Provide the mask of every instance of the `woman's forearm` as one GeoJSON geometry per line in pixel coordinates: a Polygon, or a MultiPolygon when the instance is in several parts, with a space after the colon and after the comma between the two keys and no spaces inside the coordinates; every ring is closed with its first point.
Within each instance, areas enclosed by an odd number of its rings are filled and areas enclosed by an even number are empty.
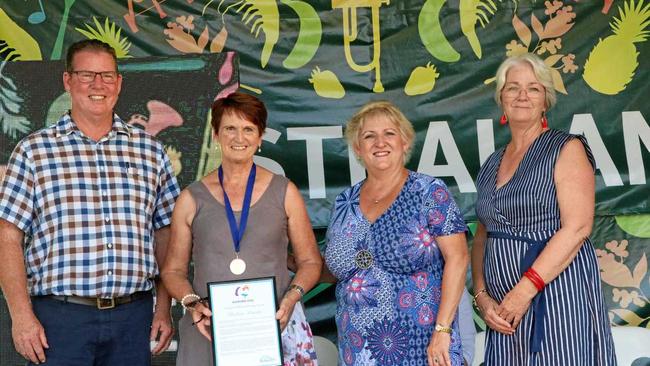
{"type": "Polygon", "coordinates": [[[472,276],[474,292],[474,296],[480,291],[486,288],[483,272],[484,249],[487,238],[487,233],[485,227],[480,223],[479,223],[474,239],[471,251],[471,260],[472,276]]]}
{"type": "Polygon", "coordinates": [[[468,262],[467,253],[458,255],[449,258],[445,258],[445,267],[443,272],[441,301],[436,322],[445,326],[450,326],[454,318],[464,288],[465,278],[468,262]]]}
{"type": "Polygon", "coordinates": [[[322,263],[318,261],[307,261],[303,263],[297,263],[297,271],[291,283],[301,286],[307,293],[310,290],[318,283],[321,272],[322,263]]]}
{"type": "Polygon", "coordinates": [[[562,273],[572,262],[590,233],[591,227],[565,227],[557,231],[549,241],[544,249],[532,265],[533,269],[541,276],[545,283],[549,283],[562,273]]]}

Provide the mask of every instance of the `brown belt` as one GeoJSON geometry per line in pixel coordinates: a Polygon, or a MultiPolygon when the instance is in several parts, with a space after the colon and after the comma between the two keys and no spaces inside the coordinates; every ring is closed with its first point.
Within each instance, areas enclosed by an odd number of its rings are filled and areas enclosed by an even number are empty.
{"type": "Polygon", "coordinates": [[[95,307],[100,310],[111,309],[119,305],[125,304],[152,296],[152,291],[141,291],[129,295],[111,298],[101,298],[59,295],[46,295],[42,297],[64,302],[95,307]]]}

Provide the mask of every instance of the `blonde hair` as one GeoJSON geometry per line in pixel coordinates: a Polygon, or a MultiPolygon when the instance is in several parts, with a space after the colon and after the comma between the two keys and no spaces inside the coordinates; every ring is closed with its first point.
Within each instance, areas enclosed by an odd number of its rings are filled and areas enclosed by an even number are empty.
{"type": "Polygon", "coordinates": [[[547,65],[536,55],[529,53],[525,53],[520,55],[511,56],[502,62],[497,71],[496,76],[496,88],[494,97],[497,104],[502,107],[501,92],[506,82],[507,73],[512,67],[522,65],[529,65],[532,69],[534,74],[537,79],[545,88],[545,103],[546,111],[555,105],[557,98],[553,82],[552,72],[551,68],[547,65]]]}
{"type": "Polygon", "coordinates": [[[411,155],[415,133],[414,129],[411,123],[395,105],[388,101],[374,101],[366,104],[354,114],[347,124],[345,130],[345,136],[349,146],[353,147],[355,152],[359,147],[359,133],[365,121],[369,118],[376,116],[384,116],[396,126],[403,140],[408,147],[404,157],[404,163],[408,162],[411,155]]]}

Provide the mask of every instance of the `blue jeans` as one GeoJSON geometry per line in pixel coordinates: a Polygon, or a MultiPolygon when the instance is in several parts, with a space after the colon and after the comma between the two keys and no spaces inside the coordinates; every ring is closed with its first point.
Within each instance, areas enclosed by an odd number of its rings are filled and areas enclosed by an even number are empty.
{"type": "Polygon", "coordinates": [[[117,306],[112,309],[100,310],[91,306],[68,303],[45,297],[32,297],[32,303],[35,314],[43,326],[49,347],[45,350],[46,362],[40,365],[63,366],[107,366],[120,365],[147,366],[151,365],[151,357],[149,341],[150,331],[153,315],[153,297],[148,297],[117,306]]]}

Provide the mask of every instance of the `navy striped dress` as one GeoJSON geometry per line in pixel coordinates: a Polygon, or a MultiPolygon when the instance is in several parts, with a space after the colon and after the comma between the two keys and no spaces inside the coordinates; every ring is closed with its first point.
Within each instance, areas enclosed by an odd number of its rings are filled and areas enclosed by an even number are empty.
{"type": "MultiPolygon", "coordinates": [[[[477,179],[478,197],[476,208],[477,216],[489,233],[485,246],[483,266],[488,293],[499,303],[516,284],[530,264],[523,264],[527,252],[540,249],[560,228],[560,215],[554,182],[554,167],[562,147],[575,137],[583,143],[592,166],[596,163],[584,138],[556,130],[547,130],[532,143],[510,181],[497,190],[496,185],[497,172],[505,151],[505,146],[492,154],[482,166],[477,179]]],[[[587,239],[570,265],[554,280],[549,283],[538,297],[543,300],[538,308],[533,302],[513,335],[505,335],[488,329],[486,338],[485,365],[533,366],[552,365],[590,366],[607,365],[617,365],[607,311],[602,292],[598,264],[592,243],[587,239]],[[541,338],[541,342],[532,342],[534,332],[541,338]],[[539,346],[539,352],[532,352],[535,343],[539,346]],[[534,331],[536,322],[539,332],[534,331]]]]}

